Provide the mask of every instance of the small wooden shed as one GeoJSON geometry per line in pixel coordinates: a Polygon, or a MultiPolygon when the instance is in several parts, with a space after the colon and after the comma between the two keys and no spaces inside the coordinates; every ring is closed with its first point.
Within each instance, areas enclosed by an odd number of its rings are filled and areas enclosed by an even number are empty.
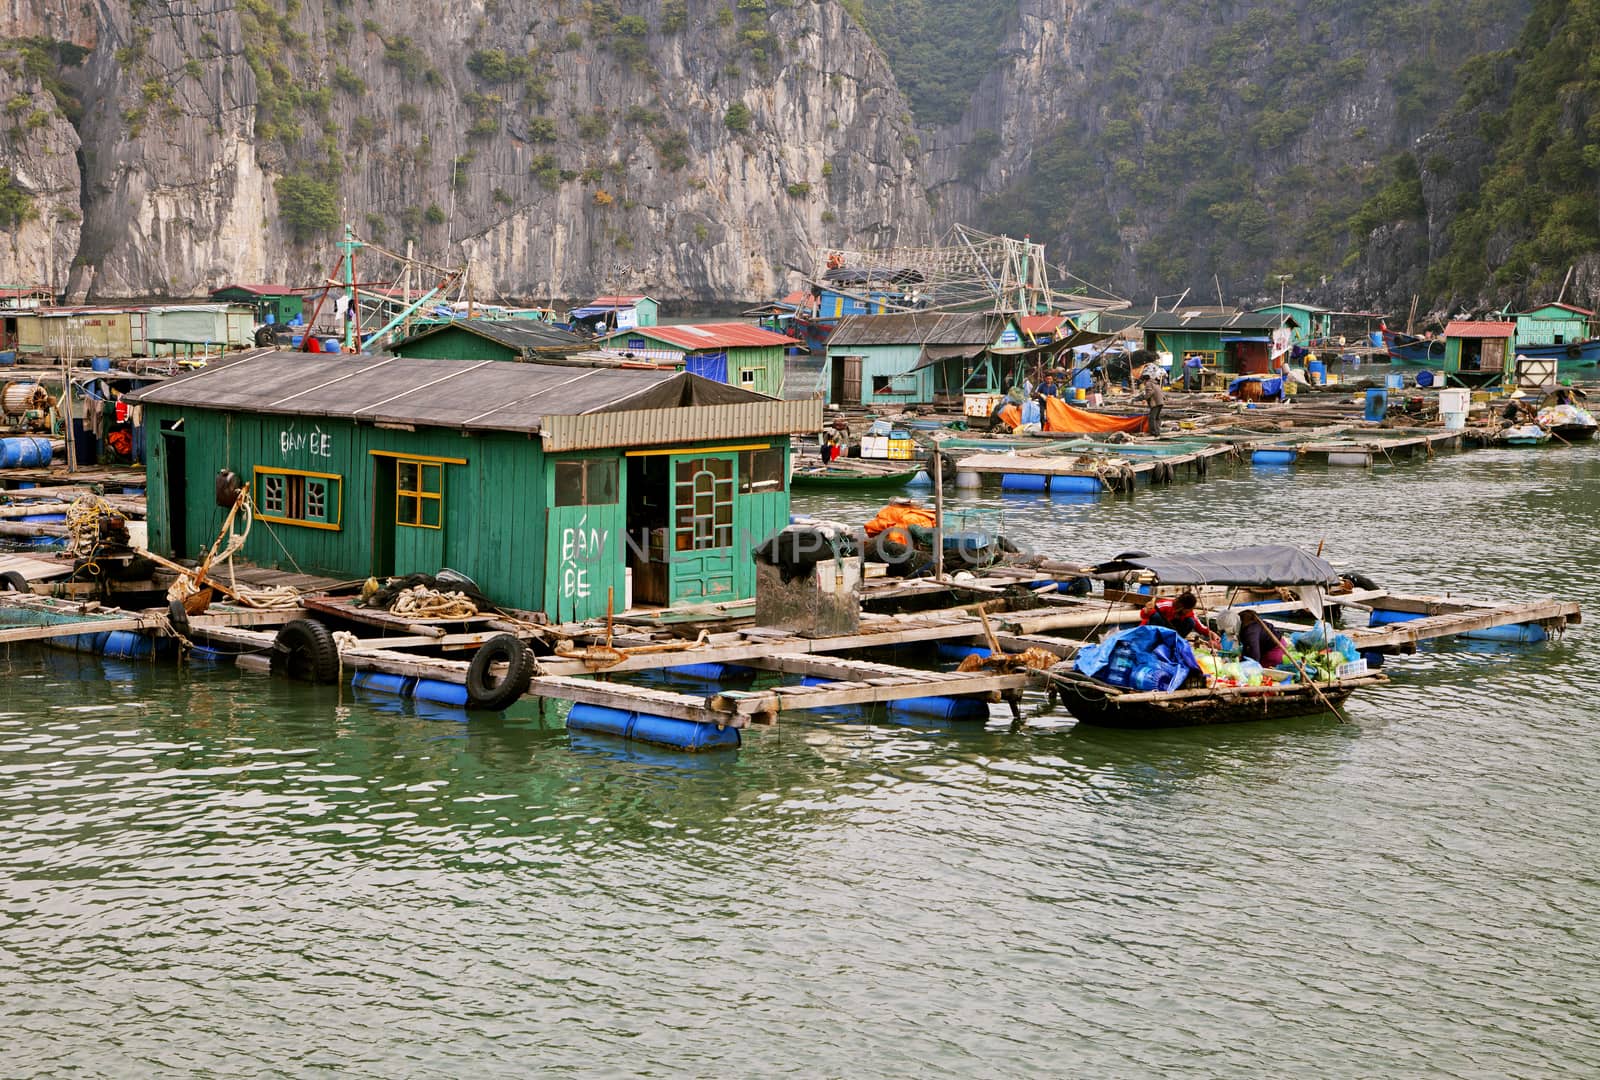
{"type": "Polygon", "coordinates": [[[1514,352],[1511,345],[1517,329],[1515,321],[1455,320],[1447,325],[1444,332],[1445,342],[1444,368],[1447,378],[1462,384],[1474,386],[1486,385],[1514,375],[1514,352]]]}
{"type": "Polygon", "coordinates": [[[348,579],[457,569],[498,603],[565,621],[604,615],[609,601],[622,610],[630,577],[636,603],[685,604],[753,597],[752,548],[789,521],[789,432],[819,429],[823,406],[818,400],[781,401],[682,372],[543,364],[275,352],[223,361],[129,395],[142,404],[148,451],[148,514],[150,550],[173,557],[194,556],[216,537],[225,513],[212,498],[218,470],[231,469],[249,487],[258,521],[243,551],[254,562],[348,579]]]}
{"type": "Polygon", "coordinates": [[[301,293],[283,285],[265,284],[245,284],[233,283],[214,290],[210,294],[211,299],[224,302],[249,304],[255,309],[258,321],[285,325],[304,315],[304,299],[301,293]]]}

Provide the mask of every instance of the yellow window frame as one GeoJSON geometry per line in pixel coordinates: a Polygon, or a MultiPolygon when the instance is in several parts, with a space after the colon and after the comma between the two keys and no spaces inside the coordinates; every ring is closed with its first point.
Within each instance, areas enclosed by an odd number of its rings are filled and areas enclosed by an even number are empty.
{"type": "Polygon", "coordinates": [[[395,521],[398,526],[438,530],[443,528],[443,486],[445,461],[438,459],[408,457],[396,455],[393,459],[395,463],[395,521]],[[401,478],[407,465],[415,469],[414,486],[408,487],[401,478]],[[429,469],[436,478],[436,490],[428,491],[429,469]],[[414,508],[412,519],[408,520],[406,509],[408,499],[414,508]],[[425,508],[432,505],[434,521],[430,524],[425,508]]]}
{"type": "Polygon", "coordinates": [[[342,507],[343,475],[257,465],[253,468],[251,482],[254,517],[267,522],[334,531],[342,531],[342,507]],[[328,522],[268,513],[262,495],[262,483],[266,476],[293,477],[330,481],[326,486],[329,492],[328,507],[332,517],[328,522]]]}

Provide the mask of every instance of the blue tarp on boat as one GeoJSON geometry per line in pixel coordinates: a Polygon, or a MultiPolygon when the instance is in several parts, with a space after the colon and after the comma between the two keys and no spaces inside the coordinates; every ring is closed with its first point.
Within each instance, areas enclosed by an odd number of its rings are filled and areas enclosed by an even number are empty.
{"type": "Polygon", "coordinates": [[[1098,644],[1081,649],[1074,661],[1074,669],[1084,675],[1117,685],[1143,690],[1178,689],[1192,671],[1200,670],[1191,647],[1176,631],[1166,627],[1139,625],[1110,636],[1098,644]]]}

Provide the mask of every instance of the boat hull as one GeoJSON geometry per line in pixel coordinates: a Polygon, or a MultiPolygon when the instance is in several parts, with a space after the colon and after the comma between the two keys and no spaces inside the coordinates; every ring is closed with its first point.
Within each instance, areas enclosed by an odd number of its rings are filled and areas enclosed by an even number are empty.
{"type": "Polygon", "coordinates": [[[890,473],[868,473],[834,469],[812,472],[797,471],[791,478],[791,487],[818,488],[857,488],[905,486],[910,483],[921,469],[920,465],[909,470],[890,473]]]}
{"type": "Polygon", "coordinates": [[[1550,430],[1552,435],[1566,442],[1580,442],[1593,440],[1598,429],[1595,425],[1574,424],[1553,426],[1550,430]]]}
{"type": "Polygon", "coordinates": [[[1357,686],[1387,681],[1383,675],[1369,675],[1333,684],[1286,684],[1275,688],[1223,689],[1208,691],[1177,691],[1170,694],[1131,694],[1073,673],[1053,676],[1053,684],[1063,705],[1081,724],[1124,730],[1137,730],[1229,724],[1281,718],[1332,715],[1331,708],[1343,703],[1357,686]]]}
{"type": "Polygon", "coordinates": [[[1532,359],[1556,359],[1559,367],[1590,367],[1600,363],[1600,337],[1584,341],[1565,344],[1517,344],[1516,354],[1532,359]]]}

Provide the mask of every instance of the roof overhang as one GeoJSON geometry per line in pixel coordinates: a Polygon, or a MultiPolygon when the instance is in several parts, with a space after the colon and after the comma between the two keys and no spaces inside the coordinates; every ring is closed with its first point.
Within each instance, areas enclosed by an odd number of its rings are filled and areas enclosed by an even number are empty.
{"type": "Polygon", "coordinates": [[[820,397],[794,400],[771,400],[665,409],[629,410],[545,417],[539,434],[545,451],[556,452],[622,447],[660,446],[734,438],[785,436],[797,432],[816,431],[822,427],[824,405],[820,397]]]}

